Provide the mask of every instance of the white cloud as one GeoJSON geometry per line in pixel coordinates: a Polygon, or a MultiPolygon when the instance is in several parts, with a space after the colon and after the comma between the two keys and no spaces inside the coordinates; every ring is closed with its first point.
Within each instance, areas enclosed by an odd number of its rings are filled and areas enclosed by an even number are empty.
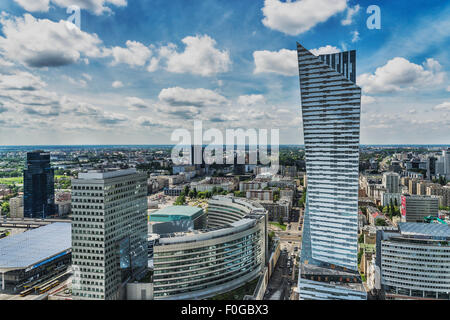
{"type": "Polygon", "coordinates": [[[137,97],[127,97],[126,100],[126,106],[131,110],[137,111],[149,108],[149,104],[147,103],[143,100],[137,97]]]}
{"type": "MultiPolygon", "coordinates": [[[[113,5],[118,7],[127,5],[127,0],[51,0],[51,3],[63,8],[66,8],[72,5],[76,5],[82,9],[85,9],[97,15],[100,15],[104,13],[112,13],[111,9],[106,5],[113,5]]],[[[32,12],[46,12],[49,10],[49,6],[50,0],[13,0],[26,10],[32,12]]]]}
{"type": "Polygon", "coordinates": [[[359,39],[360,41],[359,32],[355,30],[356,31],[351,32],[352,36],[352,43],[357,42],[359,39]]]}
{"type": "Polygon", "coordinates": [[[239,96],[237,101],[239,105],[240,104],[246,106],[251,106],[256,105],[256,106],[265,104],[266,102],[264,95],[258,94],[254,94],[250,95],[243,95],[239,96]]]}
{"type": "Polygon", "coordinates": [[[26,10],[32,12],[47,12],[49,9],[49,0],[13,0],[19,5],[26,10]]]}
{"type": "Polygon", "coordinates": [[[92,76],[88,75],[90,74],[84,73],[83,72],[82,76],[89,81],[93,80],[92,79],[92,76]]]}
{"type": "Polygon", "coordinates": [[[353,7],[349,7],[347,10],[347,14],[345,19],[341,21],[341,24],[344,25],[350,25],[352,22],[352,18],[360,9],[360,7],[357,3],[357,5],[352,8],[353,7]]]}
{"type": "Polygon", "coordinates": [[[435,86],[443,83],[446,76],[445,72],[441,71],[442,68],[438,61],[431,58],[427,59],[423,65],[418,65],[407,60],[401,57],[395,57],[387,62],[384,66],[377,68],[374,74],[365,73],[358,77],[357,82],[363,89],[364,93],[384,93],[418,89],[420,88],[435,87],[435,86]]]}
{"type": "Polygon", "coordinates": [[[111,49],[104,50],[108,55],[112,55],[114,59],[111,65],[116,65],[120,63],[127,64],[131,66],[144,66],[151,56],[152,52],[148,47],[139,42],[128,40],[126,43],[126,48],[120,47],[114,47],[111,49]]]}
{"type": "Polygon", "coordinates": [[[291,35],[298,35],[307,31],[319,23],[324,22],[337,13],[344,11],[347,7],[347,0],[303,0],[282,2],[279,0],[265,0],[262,10],[264,15],[262,22],[266,27],[291,35]]]}
{"type": "Polygon", "coordinates": [[[153,72],[157,70],[159,66],[159,59],[155,57],[153,57],[150,61],[149,65],[147,67],[147,71],[149,72],[153,72]]]}
{"type": "Polygon", "coordinates": [[[85,80],[81,79],[77,80],[71,77],[64,75],[63,74],[63,78],[64,78],[70,82],[71,84],[82,87],[86,87],[87,86],[87,82],[85,80]]]}
{"type": "Polygon", "coordinates": [[[200,88],[194,89],[187,89],[179,87],[173,87],[161,90],[158,97],[160,101],[165,103],[171,106],[177,107],[186,106],[199,107],[225,105],[228,101],[225,97],[219,94],[214,91],[207,89],[200,88]]]}
{"type": "Polygon", "coordinates": [[[330,45],[326,45],[326,46],[315,49],[308,50],[312,53],[317,56],[325,54],[330,54],[337,53],[341,51],[339,48],[330,45]]]}
{"type": "Polygon", "coordinates": [[[0,90],[12,90],[33,91],[38,90],[43,88],[48,85],[38,76],[36,76],[28,72],[22,71],[15,71],[14,73],[8,74],[0,75],[0,90]]]}
{"type": "Polygon", "coordinates": [[[86,57],[97,57],[101,56],[101,50],[97,47],[101,44],[101,40],[96,35],[92,35],[82,31],[77,28],[68,28],[65,21],[53,22],[47,19],[37,19],[26,13],[23,17],[18,17],[8,18],[3,16],[0,20],[4,37],[0,37],[0,51],[8,60],[17,61],[30,67],[49,67],[66,65],[77,62],[83,54],[86,57]]]}
{"type": "Polygon", "coordinates": [[[120,81],[115,81],[112,83],[112,87],[115,88],[119,88],[123,87],[123,83],[120,81]]]}
{"type": "Polygon", "coordinates": [[[293,76],[298,75],[298,69],[297,52],[293,50],[282,49],[278,51],[269,51],[265,50],[261,51],[254,51],[253,54],[255,66],[254,72],[255,74],[262,73],[275,73],[288,76],[293,76]]]}
{"type": "Polygon", "coordinates": [[[374,97],[365,95],[362,95],[361,98],[361,103],[364,104],[371,104],[375,102],[377,100],[374,97]]]}
{"type": "Polygon", "coordinates": [[[433,106],[433,110],[438,111],[450,111],[450,103],[449,101],[445,101],[447,102],[444,102],[434,107],[433,106]]]}
{"type": "Polygon", "coordinates": [[[204,76],[209,76],[228,71],[231,64],[231,62],[228,51],[221,51],[215,47],[216,45],[216,41],[207,35],[199,36],[187,36],[182,41],[186,46],[185,50],[180,53],[176,51],[176,47],[173,43],[160,49],[160,57],[167,59],[167,71],[175,73],[189,73],[204,76]]]}

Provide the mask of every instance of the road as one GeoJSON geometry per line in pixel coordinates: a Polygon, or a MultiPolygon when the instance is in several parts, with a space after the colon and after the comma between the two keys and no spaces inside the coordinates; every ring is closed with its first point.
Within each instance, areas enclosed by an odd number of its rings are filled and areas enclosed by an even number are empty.
{"type": "Polygon", "coordinates": [[[273,273],[270,279],[263,299],[266,300],[289,300],[290,290],[291,286],[291,282],[289,272],[287,265],[288,259],[288,253],[285,251],[281,251],[280,257],[273,273]]]}

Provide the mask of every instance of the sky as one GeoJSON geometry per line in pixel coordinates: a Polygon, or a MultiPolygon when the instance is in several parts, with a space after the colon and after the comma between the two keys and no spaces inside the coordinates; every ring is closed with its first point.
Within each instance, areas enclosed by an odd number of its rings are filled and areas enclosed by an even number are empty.
{"type": "Polygon", "coordinates": [[[225,129],[279,129],[280,144],[303,144],[303,134],[296,48],[297,41],[316,55],[355,49],[357,53],[357,83],[362,89],[361,144],[450,144],[450,2],[420,0],[372,1],[338,0],[170,0],[5,0],[0,2],[0,145],[167,144],[178,143],[170,138],[176,129],[192,130],[195,120],[201,120],[204,130],[215,128],[225,133],[225,129]],[[380,8],[380,28],[368,28],[367,20],[373,15],[373,11],[366,12],[371,4],[380,8]],[[69,10],[70,5],[79,7],[79,19],[69,18],[77,12],[69,10]]]}

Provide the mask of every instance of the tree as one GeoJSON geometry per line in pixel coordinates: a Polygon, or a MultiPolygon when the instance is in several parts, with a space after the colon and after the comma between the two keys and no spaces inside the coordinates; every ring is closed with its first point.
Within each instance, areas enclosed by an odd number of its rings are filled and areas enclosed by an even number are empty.
{"type": "Polygon", "coordinates": [[[1,206],[1,212],[5,215],[9,214],[10,212],[10,207],[9,202],[3,202],[1,206]]]}
{"type": "Polygon", "coordinates": [[[359,244],[360,243],[363,243],[364,241],[364,234],[361,234],[358,239],[359,244]]]}
{"type": "Polygon", "coordinates": [[[375,223],[376,226],[387,226],[385,219],[381,218],[376,218],[375,223]]]}
{"type": "Polygon", "coordinates": [[[280,225],[284,225],[283,219],[282,218],[280,214],[278,218],[278,222],[280,225]]]}
{"type": "Polygon", "coordinates": [[[181,195],[177,197],[176,202],[175,200],[174,205],[184,205],[186,201],[184,194],[181,194],[181,195]]]}

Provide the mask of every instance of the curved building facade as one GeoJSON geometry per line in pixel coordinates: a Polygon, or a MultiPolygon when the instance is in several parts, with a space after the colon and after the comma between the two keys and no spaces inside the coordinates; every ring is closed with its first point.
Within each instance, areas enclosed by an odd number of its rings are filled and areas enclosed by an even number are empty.
{"type": "Polygon", "coordinates": [[[267,213],[262,207],[250,202],[228,197],[214,197],[209,203],[213,218],[221,215],[221,219],[213,219],[215,227],[187,232],[160,235],[153,249],[153,299],[202,299],[231,290],[259,276],[265,265],[267,245],[266,235],[267,213]]]}
{"type": "Polygon", "coordinates": [[[399,223],[399,230],[385,230],[377,232],[377,263],[381,270],[382,285],[387,299],[437,299],[450,300],[450,226],[442,224],[410,223],[399,223]]]}

